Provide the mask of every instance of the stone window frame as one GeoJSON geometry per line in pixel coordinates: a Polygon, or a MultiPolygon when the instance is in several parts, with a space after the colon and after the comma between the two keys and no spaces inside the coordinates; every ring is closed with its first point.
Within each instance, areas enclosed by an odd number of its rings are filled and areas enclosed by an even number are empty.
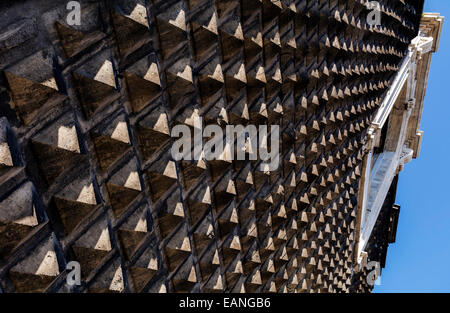
{"type": "Polygon", "coordinates": [[[361,173],[361,177],[358,194],[358,207],[354,257],[355,264],[362,266],[367,262],[367,255],[364,251],[365,247],[368,242],[389,188],[395,176],[402,170],[403,166],[419,156],[423,134],[419,129],[432,53],[437,52],[444,18],[438,14],[428,13],[423,15],[419,34],[410,44],[407,55],[404,59],[370,127],[366,136],[365,151],[361,173]],[[382,147],[382,152],[374,159],[374,153],[382,147]],[[383,133],[384,126],[388,127],[387,132],[383,133]],[[380,142],[384,141],[384,146],[380,147],[380,142]]]}

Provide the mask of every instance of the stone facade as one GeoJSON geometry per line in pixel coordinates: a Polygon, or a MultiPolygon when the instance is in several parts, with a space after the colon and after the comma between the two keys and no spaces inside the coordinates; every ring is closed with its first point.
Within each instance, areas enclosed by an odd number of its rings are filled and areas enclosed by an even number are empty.
{"type": "Polygon", "coordinates": [[[423,0],[380,1],[382,25],[371,27],[365,19],[372,11],[365,0],[125,0],[105,1],[81,0],[80,26],[68,24],[67,0],[1,1],[0,13],[0,292],[342,292],[368,290],[355,287],[355,272],[362,270],[357,261],[358,197],[365,156],[367,132],[418,31],[423,0]],[[172,130],[177,124],[195,128],[194,117],[202,117],[205,125],[280,125],[280,167],[274,171],[260,171],[261,160],[231,161],[225,158],[216,160],[176,161],[171,158],[172,130]],[[81,264],[81,285],[67,284],[71,261],[81,264]]]}

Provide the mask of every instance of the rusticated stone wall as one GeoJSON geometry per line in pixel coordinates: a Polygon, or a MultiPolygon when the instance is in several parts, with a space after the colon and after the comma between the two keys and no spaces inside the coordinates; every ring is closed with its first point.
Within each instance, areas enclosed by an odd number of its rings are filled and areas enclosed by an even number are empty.
{"type": "Polygon", "coordinates": [[[344,292],[350,289],[352,278],[357,193],[365,132],[404,55],[411,39],[416,36],[422,1],[379,1],[383,12],[381,26],[370,27],[365,20],[369,11],[364,0],[153,0],[81,1],[81,25],[67,25],[67,0],[10,1],[0,2],[0,248],[0,290],[4,292],[244,292],[344,292]],[[171,157],[171,128],[182,123],[193,127],[193,118],[201,115],[205,124],[232,125],[279,125],[281,130],[281,164],[277,171],[260,172],[259,161],[174,161],[171,157]],[[81,286],[68,286],[66,264],[74,260],[81,265],[81,286]]]}

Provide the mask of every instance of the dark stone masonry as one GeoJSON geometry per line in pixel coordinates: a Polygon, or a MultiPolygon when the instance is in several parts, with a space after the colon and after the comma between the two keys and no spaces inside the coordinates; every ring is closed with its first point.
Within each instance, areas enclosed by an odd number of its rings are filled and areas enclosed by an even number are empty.
{"type": "MultiPolygon", "coordinates": [[[[368,1],[358,0],[81,0],[80,25],[68,25],[68,1],[59,0],[0,1],[0,292],[357,292],[370,290],[356,261],[358,198],[366,133],[419,28],[424,1],[381,1],[382,25],[373,27],[367,23],[368,1]],[[170,150],[175,139],[170,136],[173,126],[185,124],[193,130],[195,117],[202,117],[204,125],[280,125],[280,166],[274,171],[260,171],[261,160],[232,161],[227,159],[190,161],[173,161],[170,150]],[[66,267],[71,260],[81,264],[81,284],[69,285],[66,278],[72,271],[66,267]]],[[[372,255],[383,254],[372,249],[372,255]]]]}

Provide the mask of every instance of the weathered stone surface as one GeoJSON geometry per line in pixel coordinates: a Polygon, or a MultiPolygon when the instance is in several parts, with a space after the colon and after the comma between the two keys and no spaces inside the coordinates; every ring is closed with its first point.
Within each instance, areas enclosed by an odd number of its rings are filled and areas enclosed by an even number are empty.
{"type": "Polygon", "coordinates": [[[417,30],[421,10],[414,1],[382,1],[386,16],[380,29],[367,25],[365,1],[174,0],[148,1],[134,0],[90,1],[82,4],[82,25],[67,25],[65,2],[37,0],[10,4],[0,35],[0,114],[8,117],[0,120],[0,291],[43,292],[60,288],[52,282],[61,278],[66,262],[80,262],[83,285],[62,291],[90,292],[348,292],[352,285],[354,262],[357,197],[367,129],[417,30]],[[280,167],[272,172],[260,171],[261,159],[250,160],[248,150],[246,160],[232,161],[223,156],[216,160],[172,160],[170,131],[179,124],[194,130],[196,117],[202,117],[204,126],[213,124],[225,129],[229,125],[280,125],[280,167]]]}
{"type": "Polygon", "coordinates": [[[13,23],[8,25],[8,26],[0,35],[0,51],[11,49],[18,46],[28,40],[32,38],[37,32],[36,21],[35,19],[23,19],[13,23]]]}

